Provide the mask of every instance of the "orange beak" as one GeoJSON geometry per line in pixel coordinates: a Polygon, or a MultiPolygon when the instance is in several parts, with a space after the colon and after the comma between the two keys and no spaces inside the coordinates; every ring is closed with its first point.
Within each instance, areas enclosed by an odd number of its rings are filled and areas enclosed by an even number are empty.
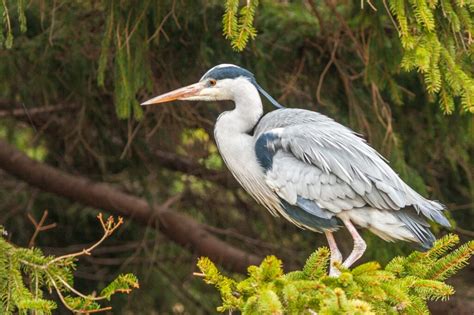
{"type": "Polygon", "coordinates": [[[204,82],[199,82],[194,84],[180,88],[153,98],[141,104],[142,106],[163,103],[172,101],[177,100],[184,100],[188,98],[193,96],[197,96],[205,86],[204,82]]]}

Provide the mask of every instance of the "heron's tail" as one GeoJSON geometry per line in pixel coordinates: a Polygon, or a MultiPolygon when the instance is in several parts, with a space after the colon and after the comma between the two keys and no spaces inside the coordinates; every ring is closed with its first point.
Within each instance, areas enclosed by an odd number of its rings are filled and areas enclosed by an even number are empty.
{"type": "Polygon", "coordinates": [[[429,200],[423,197],[409,187],[409,196],[410,194],[412,199],[410,203],[417,212],[423,214],[427,218],[447,228],[452,227],[448,220],[443,213],[446,209],[444,205],[436,201],[429,200]]]}
{"type": "MultiPolygon", "coordinates": [[[[418,243],[421,251],[429,250],[433,245],[436,239],[432,232],[431,232],[429,223],[419,214],[415,210],[411,208],[405,208],[392,212],[404,225],[407,230],[418,240],[417,245],[418,243]]],[[[443,218],[447,221],[444,217],[443,218]]]]}
{"type": "Polygon", "coordinates": [[[413,206],[417,213],[421,213],[427,218],[447,228],[451,227],[451,224],[443,213],[446,209],[446,207],[440,203],[435,201],[428,200],[423,198],[423,202],[418,203],[413,205],[413,206]]]}

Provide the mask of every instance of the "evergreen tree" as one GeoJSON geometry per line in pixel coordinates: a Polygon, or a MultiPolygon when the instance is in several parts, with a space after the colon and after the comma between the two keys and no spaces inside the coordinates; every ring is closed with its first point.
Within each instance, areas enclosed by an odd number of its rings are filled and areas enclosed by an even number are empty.
{"type": "MultiPolygon", "coordinates": [[[[106,186],[139,198],[139,211],[132,213],[127,208],[108,210],[120,215],[129,215],[133,218],[108,251],[107,264],[99,260],[87,260],[78,264],[78,274],[91,269],[103,271],[97,279],[75,277],[75,287],[90,292],[104,285],[110,276],[132,268],[146,288],[130,296],[116,296],[110,305],[135,313],[147,312],[151,309],[170,313],[176,308],[194,314],[213,312],[218,301],[214,291],[189,275],[197,254],[208,255],[228,271],[242,271],[248,263],[223,263],[228,256],[201,242],[211,239],[220,241],[223,248],[243,251],[254,263],[266,255],[277,255],[288,267],[302,266],[309,251],[326,243],[316,234],[299,230],[280,220],[274,220],[243,192],[224,166],[213,140],[212,124],[221,110],[215,103],[147,108],[144,112],[137,104],[149,97],[196,80],[209,68],[219,63],[236,63],[253,71],[261,85],[284,105],[319,111],[358,131],[384,156],[407,183],[426,196],[447,204],[455,231],[466,240],[472,237],[474,226],[472,201],[474,182],[472,163],[474,126],[472,118],[472,1],[331,1],[252,1],[173,1],[111,1],[3,0],[0,6],[0,156],[6,140],[42,165],[87,181],[88,188],[106,186]],[[175,229],[183,226],[147,206],[156,205],[158,210],[193,223],[189,233],[175,233],[175,229]]],[[[4,160],[0,160],[0,222],[10,232],[11,242],[24,246],[29,243],[31,226],[26,215],[48,209],[60,228],[41,233],[37,247],[63,247],[97,238],[94,222],[101,204],[111,204],[109,197],[90,194],[81,200],[75,198],[75,185],[70,194],[62,195],[47,189],[48,174],[30,185],[12,175],[4,160]]],[[[388,244],[366,233],[368,249],[364,257],[384,265],[395,256],[407,256],[412,250],[402,243],[388,244]]],[[[441,237],[447,231],[433,225],[436,236],[441,237]]],[[[342,249],[351,241],[340,239],[342,249]]],[[[459,285],[457,296],[462,297],[464,289],[459,285]]]]}
{"type": "Polygon", "coordinates": [[[454,288],[443,281],[468,263],[469,259],[474,253],[474,241],[469,242],[452,251],[452,249],[459,241],[458,236],[450,234],[437,241],[431,250],[424,253],[415,252],[406,257],[399,256],[390,261],[383,270],[378,262],[368,262],[349,270],[339,266],[341,273],[340,277],[331,277],[326,273],[330,254],[327,248],[321,247],[310,256],[302,270],[283,274],[282,262],[274,256],[269,256],[258,266],[249,266],[248,271],[248,278],[239,281],[222,275],[214,264],[207,258],[199,258],[198,266],[206,283],[214,285],[220,292],[223,304],[216,309],[220,312],[241,310],[242,314],[411,314],[416,315],[429,313],[426,302],[440,299],[445,300],[454,293],[454,288]]]}

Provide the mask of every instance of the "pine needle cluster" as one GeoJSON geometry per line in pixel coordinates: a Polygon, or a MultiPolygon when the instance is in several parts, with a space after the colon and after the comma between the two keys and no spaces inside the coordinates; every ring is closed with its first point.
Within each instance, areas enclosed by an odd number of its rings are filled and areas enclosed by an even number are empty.
{"type": "Polygon", "coordinates": [[[474,48],[473,44],[474,26],[474,3],[470,1],[456,1],[446,0],[432,1],[420,0],[416,1],[396,0],[390,0],[388,4],[391,12],[396,20],[401,43],[404,50],[404,55],[401,66],[406,71],[416,70],[423,75],[427,91],[431,94],[438,94],[442,110],[446,113],[452,113],[454,109],[454,98],[459,97],[464,111],[474,113],[474,97],[473,58],[474,48]]]}
{"type": "Polygon", "coordinates": [[[406,257],[396,257],[383,268],[376,262],[369,262],[356,267],[351,270],[338,266],[341,272],[340,277],[328,277],[327,270],[330,253],[326,247],[320,248],[310,256],[302,270],[284,274],[281,261],[273,256],[266,257],[260,266],[249,266],[247,279],[240,281],[224,276],[208,258],[199,259],[198,266],[206,283],[213,285],[219,290],[223,304],[216,309],[221,312],[238,310],[245,314],[396,314],[429,314],[426,301],[435,300],[445,300],[454,293],[454,288],[443,281],[467,264],[468,260],[474,252],[474,240],[452,250],[460,241],[457,235],[447,235],[436,242],[433,248],[427,252],[415,252],[406,257]]]}
{"type": "Polygon", "coordinates": [[[26,33],[27,25],[25,13],[25,0],[19,0],[15,1],[16,5],[12,5],[8,0],[0,1],[0,48],[4,47],[10,49],[13,44],[13,23],[11,15],[11,10],[16,7],[17,19],[19,23],[19,28],[22,33],[26,33]]]}
{"type": "Polygon", "coordinates": [[[223,33],[225,38],[230,40],[232,48],[238,51],[242,51],[246,46],[249,40],[255,38],[257,34],[256,30],[253,25],[256,8],[258,7],[258,0],[247,0],[247,3],[239,11],[239,0],[227,0],[225,4],[225,13],[223,17],[223,33]]]}
{"type": "MultiPolygon", "coordinates": [[[[474,48],[473,44],[474,28],[474,5],[472,1],[437,0],[388,0],[389,14],[393,15],[404,53],[401,65],[402,69],[406,71],[415,70],[422,74],[427,92],[433,96],[437,95],[443,112],[449,114],[455,110],[455,98],[459,99],[462,106],[462,111],[474,113],[474,97],[473,58],[474,48]]],[[[226,11],[223,18],[223,30],[225,37],[231,41],[232,47],[238,51],[242,51],[248,43],[249,38],[255,38],[256,32],[253,23],[257,1],[248,1],[238,14],[239,0],[227,0],[225,5],[226,11]]],[[[371,7],[375,8],[370,1],[371,7]]]]}
{"type": "Polygon", "coordinates": [[[137,99],[137,94],[144,86],[151,90],[150,82],[152,82],[150,66],[147,62],[147,55],[149,42],[145,18],[150,6],[150,1],[140,1],[138,4],[134,2],[126,2],[106,1],[106,6],[107,18],[101,45],[101,51],[98,64],[97,82],[100,88],[105,86],[106,71],[112,62],[113,74],[114,94],[114,101],[117,116],[122,119],[127,119],[132,117],[138,120],[142,119],[143,112],[137,99]],[[133,25],[128,22],[131,20],[135,21],[133,25]]]}
{"type": "Polygon", "coordinates": [[[31,311],[37,314],[50,314],[58,307],[55,302],[44,297],[44,292],[55,292],[64,306],[73,312],[84,313],[105,311],[112,309],[109,307],[102,307],[98,302],[109,299],[116,293],[128,293],[134,288],[138,288],[138,279],[132,274],[121,274],[100,292],[98,296],[91,294],[87,295],[80,292],[74,288],[74,280],[73,273],[76,268],[77,256],[87,255],[115,230],[122,222],[121,217],[117,222],[111,217],[104,221],[100,214],[99,219],[104,230],[104,237],[89,248],[80,252],[57,257],[44,255],[39,248],[23,248],[17,247],[6,241],[4,237],[6,234],[0,225],[0,314],[26,314],[31,311]]]}

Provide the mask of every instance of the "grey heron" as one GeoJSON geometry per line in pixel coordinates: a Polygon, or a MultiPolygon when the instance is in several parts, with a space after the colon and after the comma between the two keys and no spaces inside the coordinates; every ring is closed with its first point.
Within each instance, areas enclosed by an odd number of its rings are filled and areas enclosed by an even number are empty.
{"type": "Polygon", "coordinates": [[[402,240],[417,243],[424,249],[430,248],[435,240],[426,218],[447,227],[451,226],[443,213],[444,206],[437,202],[426,199],[411,188],[396,174],[381,155],[350,129],[322,114],[304,109],[284,108],[259,85],[251,72],[236,65],[221,64],[207,71],[197,83],[169,92],[146,101],[142,105],[157,104],[176,100],[209,101],[232,100],[236,107],[219,115],[215,124],[214,132],[219,152],[232,174],[247,192],[275,216],[281,216],[301,228],[324,233],[327,239],[331,254],[330,275],[335,276],[340,274],[334,263],[338,262],[348,268],[363,255],[367,245],[354,226],[366,228],[386,241],[402,240]],[[333,234],[342,226],[346,227],[352,236],[354,244],[353,250],[343,262],[333,234]],[[270,101],[277,109],[264,115],[260,94],[270,101]]]}

